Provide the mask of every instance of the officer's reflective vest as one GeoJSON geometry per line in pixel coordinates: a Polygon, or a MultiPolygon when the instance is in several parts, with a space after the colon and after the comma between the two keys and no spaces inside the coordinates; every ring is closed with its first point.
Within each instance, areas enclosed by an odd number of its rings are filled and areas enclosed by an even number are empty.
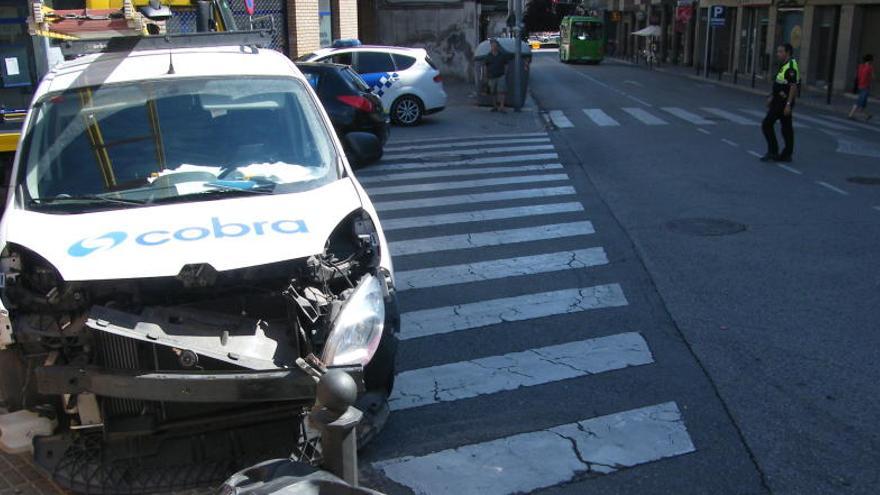
{"type": "Polygon", "coordinates": [[[785,74],[790,68],[794,70],[795,74],[795,79],[796,83],[800,84],[799,69],[797,62],[794,58],[790,58],[786,63],[782,65],[778,72],[776,76],[776,83],[781,84],[786,84],[787,82],[785,74]]]}

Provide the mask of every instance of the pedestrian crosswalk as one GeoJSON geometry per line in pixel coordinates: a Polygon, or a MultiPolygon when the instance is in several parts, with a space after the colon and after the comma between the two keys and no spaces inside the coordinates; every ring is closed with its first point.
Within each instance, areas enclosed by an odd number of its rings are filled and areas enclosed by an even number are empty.
{"type": "MultiPolygon", "coordinates": [[[[400,355],[425,343],[438,351],[431,361],[400,370],[390,402],[393,426],[395,415],[430,414],[432,408],[454,406],[462,401],[480,403],[502,394],[517,394],[519,402],[540,411],[545,405],[528,401],[533,391],[574,380],[588,380],[620,370],[651,368],[656,358],[645,335],[636,328],[584,328],[575,338],[540,340],[496,348],[489,339],[480,349],[437,348],[438,343],[505,330],[508,326],[538,323],[547,335],[554,334],[554,320],[603,311],[628,311],[627,286],[621,280],[593,279],[589,274],[608,266],[615,253],[606,251],[547,133],[473,139],[389,143],[382,163],[360,170],[357,174],[378,212],[397,266],[395,280],[401,307],[400,355]]],[[[585,475],[602,474],[696,451],[675,396],[602,415],[579,414],[552,425],[517,425],[516,432],[486,439],[483,431],[468,431],[467,423],[456,423],[454,434],[461,441],[427,453],[406,444],[396,446],[388,458],[370,459],[373,469],[415,493],[498,494],[521,493],[570,481],[585,475]]],[[[665,125],[666,120],[633,106],[623,113],[647,125],[665,125]]],[[[581,114],[607,128],[623,125],[618,116],[586,110],[581,114]]]]}
{"type": "MultiPolygon", "coordinates": [[[[668,126],[679,125],[712,126],[718,125],[759,126],[765,115],[765,110],[754,108],[727,109],[712,107],[687,108],[668,106],[654,108],[623,106],[625,107],[589,108],[562,110],[552,110],[547,113],[548,119],[555,127],[563,129],[587,126],[598,128],[617,129],[635,126],[668,126]]],[[[863,129],[880,132],[880,126],[854,122],[831,116],[807,115],[799,109],[794,116],[794,128],[813,128],[821,130],[844,131],[856,131],[863,129]]],[[[534,141],[532,146],[546,145],[541,141],[534,141]]]]}

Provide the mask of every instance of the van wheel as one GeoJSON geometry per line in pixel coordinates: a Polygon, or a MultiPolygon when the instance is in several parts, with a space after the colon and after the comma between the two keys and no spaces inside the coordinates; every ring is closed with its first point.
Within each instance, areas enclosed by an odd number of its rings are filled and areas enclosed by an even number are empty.
{"type": "Polygon", "coordinates": [[[413,126],[419,123],[424,113],[424,108],[420,99],[412,95],[404,95],[395,100],[391,107],[391,117],[394,123],[403,126],[413,126]]]}

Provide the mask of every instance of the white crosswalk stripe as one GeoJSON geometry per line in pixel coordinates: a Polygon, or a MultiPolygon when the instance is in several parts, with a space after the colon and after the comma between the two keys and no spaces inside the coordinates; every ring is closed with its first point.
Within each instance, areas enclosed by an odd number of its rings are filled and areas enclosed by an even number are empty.
{"type": "Polygon", "coordinates": [[[551,110],[548,114],[552,122],[556,127],[561,128],[570,128],[574,127],[573,123],[566,117],[562,110],[551,110]]]}
{"type": "Polygon", "coordinates": [[[869,124],[864,123],[856,122],[850,119],[847,119],[831,116],[826,115],[822,118],[850,126],[854,126],[863,129],[870,130],[874,132],[880,132],[880,126],[869,124]]]}
{"type": "MultiPolygon", "coordinates": [[[[429,138],[422,138],[411,140],[395,140],[390,144],[395,145],[415,145],[425,143],[454,142],[459,141],[470,136],[465,136],[463,137],[451,137],[429,138]]],[[[494,134],[486,135],[481,135],[481,138],[488,139],[506,139],[517,138],[540,137],[548,136],[546,132],[530,132],[528,133],[494,134]]]]}
{"type": "Polygon", "coordinates": [[[701,116],[677,107],[662,107],[662,110],[676,117],[696,125],[714,125],[715,122],[706,119],[701,116]]]}
{"type": "Polygon", "coordinates": [[[796,113],[793,119],[798,119],[802,120],[824,127],[835,130],[846,131],[851,131],[855,130],[852,126],[839,124],[822,119],[809,116],[805,115],[802,113],[796,113]]]}
{"type": "Polygon", "coordinates": [[[586,109],[583,109],[584,114],[592,121],[597,125],[602,127],[617,126],[621,125],[617,121],[600,109],[590,108],[586,109]]]}
{"type": "Polygon", "coordinates": [[[429,253],[439,251],[466,249],[545,240],[587,235],[595,233],[592,223],[588,221],[543,225],[535,227],[454,235],[448,236],[396,241],[391,243],[389,249],[393,255],[398,256],[429,253]]]}
{"type": "Polygon", "coordinates": [[[386,201],[377,201],[373,203],[377,210],[384,212],[465,204],[471,205],[512,200],[549,198],[553,197],[573,195],[577,192],[570,186],[555,187],[515,190],[447,196],[419,198],[410,200],[386,201]]]}
{"type": "Polygon", "coordinates": [[[573,480],[579,474],[605,474],[661,459],[689,453],[695,450],[676,402],[669,402],[589,419],[481,443],[473,444],[415,457],[403,457],[375,463],[375,467],[393,480],[412,489],[416,494],[499,495],[530,492],[573,480]]]}
{"type": "Polygon", "coordinates": [[[398,272],[395,279],[399,290],[428,288],[463,283],[500,279],[517,276],[545,273],[603,265],[608,263],[607,255],[602,247],[579,250],[510,258],[457,265],[427,268],[398,272]]]}
{"type": "Polygon", "coordinates": [[[631,332],[524,351],[408,371],[399,374],[395,381],[395,389],[390,399],[391,410],[408,409],[443,402],[459,400],[526,387],[652,363],[653,359],[647,343],[639,333],[631,332]]]}
{"type": "Polygon", "coordinates": [[[517,176],[469,180],[435,183],[390,186],[374,187],[367,187],[368,192],[372,195],[376,195],[400,193],[428,192],[472,188],[490,186],[544,182],[563,181],[568,179],[567,175],[563,173],[552,174],[517,176]]]}
{"type": "Polygon", "coordinates": [[[734,113],[719,108],[707,107],[702,107],[702,110],[707,113],[718,116],[734,123],[742,125],[759,125],[757,121],[743,117],[734,113]]]}
{"type": "MultiPolygon", "coordinates": [[[[554,148],[552,144],[532,144],[532,145],[497,147],[484,147],[473,149],[449,150],[434,153],[433,156],[443,157],[444,156],[456,156],[454,157],[473,155],[485,155],[503,153],[514,153],[553,150],[554,148]]],[[[384,156],[385,160],[395,160],[421,158],[425,154],[416,152],[418,153],[411,153],[389,154],[384,156]]]]}
{"type": "Polygon", "coordinates": [[[433,169],[425,171],[369,176],[359,178],[359,182],[366,184],[414,179],[419,179],[445,177],[454,177],[471,175],[496,174],[537,171],[556,170],[562,169],[562,165],[558,163],[551,163],[549,164],[525,165],[501,167],[474,168],[445,170],[439,169],[433,169]]]}
{"type": "MultiPolygon", "coordinates": [[[[763,120],[767,112],[754,109],[740,109],[741,112],[757,117],[763,120]]],[[[810,126],[798,122],[799,116],[795,115],[793,122],[793,128],[809,128],[810,126]]],[[[760,122],[757,123],[760,125],[760,122]]]]}
{"type": "Polygon", "coordinates": [[[558,160],[559,156],[555,153],[541,153],[539,154],[510,155],[471,159],[465,160],[443,161],[399,163],[387,163],[371,166],[367,169],[358,172],[356,176],[361,177],[395,171],[408,170],[417,170],[441,167],[468,166],[494,164],[504,164],[520,162],[534,162],[544,160],[558,160]]]}
{"type": "MultiPolygon", "coordinates": [[[[374,200],[383,227],[389,236],[388,251],[398,260],[395,284],[401,307],[400,353],[408,348],[435,349],[437,342],[455,335],[483,342],[474,348],[406,356],[409,368],[397,375],[389,404],[394,414],[420,416],[465,400],[472,404],[515,396],[518,405],[538,411],[547,406],[522,399],[542,388],[563,382],[568,388],[599,374],[614,381],[616,370],[654,368],[657,357],[650,348],[650,334],[602,326],[606,312],[629,311],[624,288],[613,280],[578,284],[589,274],[608,276],[609,255],[603,246],[583,246],[597,241],[594,228],[546,133],[504,136],[401,142],[392,142],[387,149],[392,152],[381,164],[358,171],[358,177],[374,200]],[[565,321],[584,321],[584,335],[561,340],[512,340],[501,345],[482,336],[506,333],[513,322],[531,322],[549,335],[558,330],[551,319],[568,315],[578,315],[565,321]]],[[[695,451],[676,402],[667,402],[595,417],[569,416],[571,423],[541,428],[517,425],[516,434],[482,442],[449,440],[434,452],[407,457],[408,443],[394,449],[394,458],[372,462],[379,473],[416,493],[505,494],[521,493],[695,451]]],[[[626,108],[616,114],[586,108],[583,113],[597,126],[669,125],[652,110],[626,108]]],[[[574,126],[561,111],[550,113],[558,127],[574,126]]],[[[455,438],[469,438],[468,424],[457,422],[455,438]]]]}
{"type": "Polygon", "coordinates": [[[604,308],[624,306],[628,304],[621,287],[617,283],[597,286],[531,294],[438,308],[408,312],[401,315],[401,339],[405,340],[481,327],[506,322],[519,321],[604,308]]]}
{"type": "Polygon", "coordinates": [[[399,146],[387,146],[384,148],[385,152],[421,150],[444,149],[461,147],[482,146],[505,145],[535,143],[545,143],[550,141],[550,137],[540,137],[513,139],[499,139],[495,140],[489,139],[463,140],[455,142],[417,145],[399,146]]]}
{"type": "Polygon", "coordinates": [[[653,126],[658,125],[668,125],[668,122],[656,116],[641,108],[635,107],[625,107],[621,109],[644,124],[653,126]]]}
{"type": "Polygon", "coordinates": [[[580,202],[544,204],[494,209],[483,209],[462,212],[390,219],[382,221],[382,227],[387,231],[419,227],[427,227],[452,224],[478,222],[543,215],[584,211],[580,202]]]}

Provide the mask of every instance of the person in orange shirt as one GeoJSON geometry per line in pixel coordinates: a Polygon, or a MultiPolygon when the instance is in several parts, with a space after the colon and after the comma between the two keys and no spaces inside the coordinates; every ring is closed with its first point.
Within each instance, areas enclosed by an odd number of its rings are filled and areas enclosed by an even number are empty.
{"type": "Polygon", "coordinates": [[[849,119],[855,119],[856,113],[861,113],[865,116],[865,120],[871,120],[872,114],[868,113],[866,109],[872,81],[874,77],[873,66],[873,54],[866,54],[863,59],[863,63],[858,66],[857,77],[857,83],[858,97],[857,102],[852,108],[849,114],[849,119]]]}

